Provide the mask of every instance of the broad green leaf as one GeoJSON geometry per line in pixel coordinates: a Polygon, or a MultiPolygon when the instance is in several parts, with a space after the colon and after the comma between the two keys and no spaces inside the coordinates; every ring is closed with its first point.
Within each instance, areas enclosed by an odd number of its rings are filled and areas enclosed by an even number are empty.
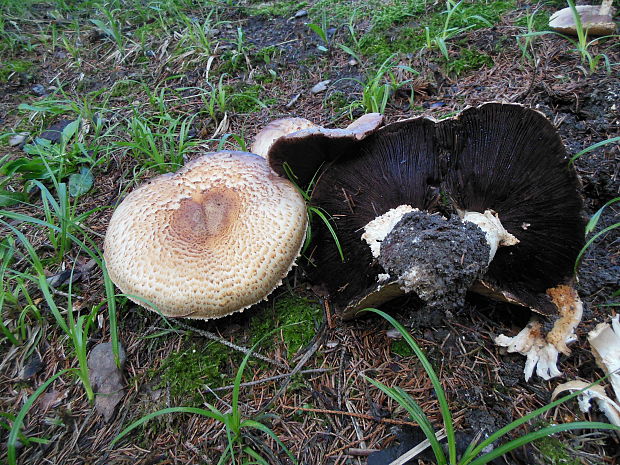
{"type": "Polygon", "coordinates": [[[72,174],[69,178],[69,193],[71,197],[78,197],[85,194],[92,188],[94,180],[91,170],[85,167],[80,168],[80,173],[72,174]]]}

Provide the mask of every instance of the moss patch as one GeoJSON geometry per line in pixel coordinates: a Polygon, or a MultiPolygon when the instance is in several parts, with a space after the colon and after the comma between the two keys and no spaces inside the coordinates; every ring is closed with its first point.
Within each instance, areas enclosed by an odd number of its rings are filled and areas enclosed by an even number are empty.
{"type": "Polygon", "coordinates": [[[203,403],[201,394],[204,390],[204,386],[208,385],[212,388],[222,386],[231,382],[235,374],[230,371],[230,367],[236,364],[241,355],[218,343],[211,343],[203,345],[193,344],[181,351],[172,353],[165,359],[157,372],[161,378],[160,387],[169,387],[171,396],[178,405],[184,404],[188,401],[199,404],[203,403]]]}
{"type": "Polygon", "coordinates": [[[264,336],[266,340],[260,346],[265,348],[272,346],[274,339],[280,338],[284,343],[288,358],[292,358],[297,352],[311,341],[321,320],[321,307],[318,302],[290,293],[277,297],[272,308],[254,317],[251,322],[252,344],[256,344],[264,336]],[[280,328],[276,335],[269,337],[269,333],[276,328],[280,328]]]}
{"type": "Polygon", "coordinates": [[[578,465],[583,462],[572,456],[560,440],[552,437],[545,437],[534,442],[534,444],[539,450],[541,454],[545,459],[545,464],[550,465],[578,465]]]}
{"type": "Polygon", "coordinates": [[[465,72],[477,70],[485,66],[492,67],[494,63],[492,58],[488,55],[480,52],[477,50],[469,48],[464,48],[460,50],[458,58],[450,61],[447,65],[448,72],[458,75],[465,72]]]}

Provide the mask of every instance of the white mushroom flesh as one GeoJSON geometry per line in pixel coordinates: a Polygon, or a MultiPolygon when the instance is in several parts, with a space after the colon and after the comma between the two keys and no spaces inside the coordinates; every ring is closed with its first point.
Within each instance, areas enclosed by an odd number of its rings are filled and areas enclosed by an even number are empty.
{"type": "Polygon", "coordinates": [[[487,210],[483,213],[469,211],[464,213],[462,220],[476,224],[485,233],[486,239],[491,249],[489,255],[489,264],[492,261],[499,246],[507,246],[519,244],[519,240],[505,229],[499,220],[498,215],[490,210],[487,210]]]}
{"type": "Polygon", "coordinates": [[[607,396],[603,387],[599,385],[589,386],[586,382],[575,380],[558,385],[553,392],[552,399],[554,399],[561,393],[568,391],[576,391],[585,389],[578,397],[578,403],[581,411],[585,413],[589,411],[592,399],[596,402],[598,407],[606,416],[611,423],[620,427],[620,405],[616,402],[607,396]]]}
{"type": "Polygon", "coordinates": [[[611,321],[611,325],[607,323],[601,323],[592,331],[588,335],[588,340],[592,347],[595,357],[597,365],[607,374],[614,390],[616,398],[620,400],[620,326],[619,315],[616,315],[611,321]]]}
{"type": "Polygon", "coordinates": [[[364,227],[364,234],[361,236],[363,240],[367,242],[371,250],[373,257],[377,258],[379,256],[380,252],[381,243],[405,214],[417,210],[409,205],[402,205],[390,210],[371,221],[364,227]]]}
{"type": "Polygon", "coordinates": [[[583,311],[583,306],[576,291],[569,286],[561,285],[546,291],[558,310],[559,316],[550,332],[545,335],[542,332],[540,320],[534,315],[527,326],[514,337],[509,337],[502,334],[495,338],[495,344],[507,348],[508,352],[517,352],[527,357],[524,373],[526,381],[530,379],[535,369],[537,375],[546,380],[561,375],[557,367],[558,353],[571,354],[567,344],[576,340],[575,329],[581,320],[583,311]]]}

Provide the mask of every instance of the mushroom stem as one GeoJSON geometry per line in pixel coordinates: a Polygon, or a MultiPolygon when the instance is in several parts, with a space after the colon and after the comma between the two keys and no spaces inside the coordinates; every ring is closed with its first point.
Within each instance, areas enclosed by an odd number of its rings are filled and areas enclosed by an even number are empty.
{"type": "Polygon", "coordinates": [[[611,8],[613,0],[603,0],[599,11],[599,15],[604,16],[605,16],[609,15],[611,8]]]}
{"type": "Polygon", "coordinates": [[[514,337],[509,337],[502,334],[495,338],[495,344],[507,348],[508,352],[517,352],[528,357],[524,370],[526,382],[530,378],[536,367],[536,374],[546,380],[561,375],[557,367],[557,359],[560,352],[566,355],[571,354],[567,344],[576,340],[575,329],[581,320],[583,311],[583,305],[577,293],[571,286],[562,285],[547,290],[547,294],[558,310],[560,316],[554,323],[552,328],[548,333],[544,334],[541,322],[537,316],[533,316],[527,326],[514,337]]]}
{"type": "Polygon", "coordinates": [[[490,250],[488,263],[491,263],[499,246],[506,246],[515,245],[519,243],[518,239],[504,228],[499,219],[497,213],[487,210],[483,213],[472,211],[465,212],[462,216],[462,220],[476,224],[485,234],[487,242],[490,246],[490,250]]]}

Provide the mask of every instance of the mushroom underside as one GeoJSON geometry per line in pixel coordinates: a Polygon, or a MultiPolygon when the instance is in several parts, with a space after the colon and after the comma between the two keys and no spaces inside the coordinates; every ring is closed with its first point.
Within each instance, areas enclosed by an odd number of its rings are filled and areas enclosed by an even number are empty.
{"type": "MultiPolygon", "coordinates": [[[[312,155],[310,164],[297,155],[302,150],[304,138],[277,141],[271,165],[277,172],[286,163],[293,173],[304,173],[303,179],[314,179],[312,203],[329,214],[345,257],[343,262],[331,233],[318,222],[314,226],[315,246],[310,251],[312,266],[308,267],[311,278],[326,284],[336,305],[349,317],[370,303],[378,305],[406,292],[413,292],[428,304],[446,307],[459,306],[467,289],[501,300],[522,305],[544,315],[555,315],[560,311],[547,291],[570,282],[576,257],[583,244],[584,221],[581,215],[582,202],[577,189],[579,184],[555,128],[538,112],[514,104],[488,104],[466,110],[453,119],[436,122],[422,117],[389,124],[359,141],[311,143],[312,155]],[[470,211],[483,214],[494,211],[501,225],[515,239],[510,246],[500,246],[492,258],[491,243],[484,240],[486,232],[459,219],[470,211]],[[402,224],[392,224],[384,235],[377,255],[363,236],[369,223],[390,211],[404,206],[421,210],[420,214],[405,213],[402,224]]],[[[556,353],[545,357],[553,364],[570,339],[568,329],[562,337],[550,342],[556,353]]]]}

